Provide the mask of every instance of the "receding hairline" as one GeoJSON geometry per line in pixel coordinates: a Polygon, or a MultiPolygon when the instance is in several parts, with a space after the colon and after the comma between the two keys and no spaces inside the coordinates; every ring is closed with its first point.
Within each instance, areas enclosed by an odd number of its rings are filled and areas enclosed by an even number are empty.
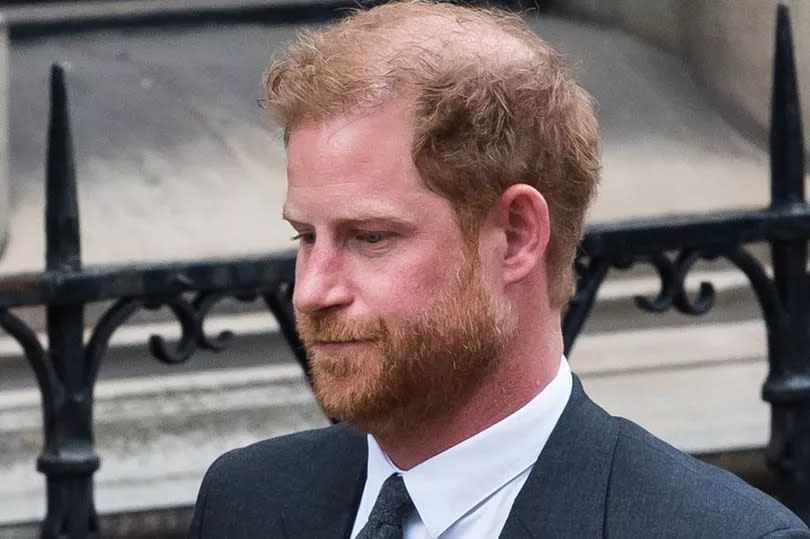
{"type": "MultiPolygon", "coordinates": [[[[509,31],[519,31],[524,38],[534,36],[525,32],[521,25],[516,24],[520,19],[513,15],[497,12],[500,16],[493,19],[478,10],[470,10],[465,7],[465,11],[453,12],[431,11],[408,13],[406,17],[394,22],[389,26],[382,24],[377,31],[384,34],[390,53],[377,55],[384,64],[405,68],[418,66],[397,65],[397,57],[411,53],[432,54],[457,58],[461,55],[469,55],[483,62],[495,60],[501,62],[532,58],[535,52],[523,41],[509,31]]],[[[404,2],[408,4],[429,7],[435,7],[441,5],[422,2],[404,2]]],[[[373,51],[369,58],[376,56],[373,51]]],[[[458,8],[448,4],[449,8],[458,8]]]]}
{"type": "MultiPolygon", "coordinates": [[[[308,103],[292,117],[283,118],[275,116],[285,131],[285,142],[292,125],[307,120],[321,121],[336,115],[351,113],[363,114],[384,105],[386,101],[396,100],[409,104],[418,99],[425,73],[435,72],[442,64],[453,64],[462,67],[500,72],[508,65],[538,70],[548,54],[555,54],[548,44],[531,31],[519,16],[496,8],[459,6],[450,3],[425,0],[404,0],[381,5],[369,10],[357,10],[349,17],[328,28],[300,32],[296,43],[280,58],[290,58],[289,53],[305,51],[307,42],[318,48],[320,40],[342,43],[344,55],[336,54],[327,60],[342,62],[365,81],[362,91],[346,97],[348,105],[336,110],[324,110],[316,103],[308,103]],[[371,11],[396,13],[396,17],[375,16],[370,24],[367,20],[371,11]]],[[[277,62],[272,61],[265,75],[265,89],[271,84],[271,73],[277,62]]]]}

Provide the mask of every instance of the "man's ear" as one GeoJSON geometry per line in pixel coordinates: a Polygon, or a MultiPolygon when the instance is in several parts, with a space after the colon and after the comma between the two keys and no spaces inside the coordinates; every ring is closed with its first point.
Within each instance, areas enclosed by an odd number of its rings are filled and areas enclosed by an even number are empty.
{"type": "Polygon", "coordinates": [[[548,208],[545,198],[534,188],[526,184],[517,184],[510,187],[502,193],[496,204],[497,222],[505,234],[506,244],[503,261],[504,279],[506,283],[514,283],[526,278],[543,261],[550,236],[550,220],[548,208]]]}

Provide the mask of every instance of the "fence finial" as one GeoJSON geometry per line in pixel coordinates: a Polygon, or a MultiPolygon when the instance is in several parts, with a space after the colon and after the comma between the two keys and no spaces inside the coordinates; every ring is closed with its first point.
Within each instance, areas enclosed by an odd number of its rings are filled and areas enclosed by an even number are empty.
{"type": "Polygon", "coordinates": [[[803,203],[805,199],[804,176],[804,144],[801,121],[801,115],[789,11],[789,7],[779,4],[777,11],[777,19],[775,43],[773,81],[771,130],[770,135],[771,173],[771,201],[774,206],[795,203],[803,203]]]}
{"type": "Polygon", "coordinates": [[[46,231],[46,268],[51,271],[66,270],[79,270],[81,266],[80,233],[78,203],[74,154],[70,125],[66,81],[66,64],[52,64],[51,73],[50,118],[47,144],[45,225],[46,231]]]}

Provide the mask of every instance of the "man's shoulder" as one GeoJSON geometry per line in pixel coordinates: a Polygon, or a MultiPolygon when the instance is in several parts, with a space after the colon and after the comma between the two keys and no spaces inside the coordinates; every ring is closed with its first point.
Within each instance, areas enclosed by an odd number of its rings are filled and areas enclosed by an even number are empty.
{"type": "Polygon", "coordinates": [[[762,537],[772,532],[796,530],[796,537],[810,537],[810,533],[800,519],[774,499],[744,482],[733,474],[698,460],[678,450],[626,419],[617,418],[618,436],[613,462],[607,502],[608,509],[607,520],[624,529],[666,534],[678,530],[708,537],[729,536],[762,537]]]}
{"type": "Polygon", "coordinates": [[[310,470],[315,473],[325,465],[345,464],[346,459],[365,461],[366,442],[364,434],[344,423],[323,428],[293,433],[265,440],[227,452],[217,459],[210,468],[209,474],[224,474],[230,477],[261,477],[271,473],[275,476],[290,474],[300,477],[310,470]]]}
{"type": "Polygon", "coordinates": [[[212,464],[204,477],[196,503],[189,537],[276,537],[284,514],[299,515],[300,511],[292,508],[324,506],[342,500],[349,506],[365,472],[367,449],[365,435],[347,425],[336,425],[330,427],[273,438],[225,453],[212,464]]]}
{"type": "Polygon", "coordinates": [[[296,433],[265,440],[248,446],[232,450],[219,457],[210,467],[205,476],[200,492],[210,498],[237,500],[294,498],[312,489],[327,491],[344,489],[346,484],[364,472],[367,452],[365,435],[347,425],[335,425],[329,427],[296,433]]]}

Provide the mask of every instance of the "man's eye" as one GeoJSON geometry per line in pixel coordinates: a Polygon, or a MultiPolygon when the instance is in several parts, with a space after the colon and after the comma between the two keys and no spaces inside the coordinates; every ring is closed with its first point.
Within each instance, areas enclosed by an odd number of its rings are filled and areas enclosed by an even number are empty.
{"type": "Polygon", "coordinates": [[[369,244],[375,244],[380,242],[387,238],[387,233],[376,231],[371,231],[369,232],[360,232],[356,235],[359,240],[369,244]]]}
{"type": "Polygon", "coordinates": [[[315,236],[314,233],[300,233],[295,235],[291,239],[294,241],[299,241],[306,244],[313,244],[315,240],[315,236]]]}

